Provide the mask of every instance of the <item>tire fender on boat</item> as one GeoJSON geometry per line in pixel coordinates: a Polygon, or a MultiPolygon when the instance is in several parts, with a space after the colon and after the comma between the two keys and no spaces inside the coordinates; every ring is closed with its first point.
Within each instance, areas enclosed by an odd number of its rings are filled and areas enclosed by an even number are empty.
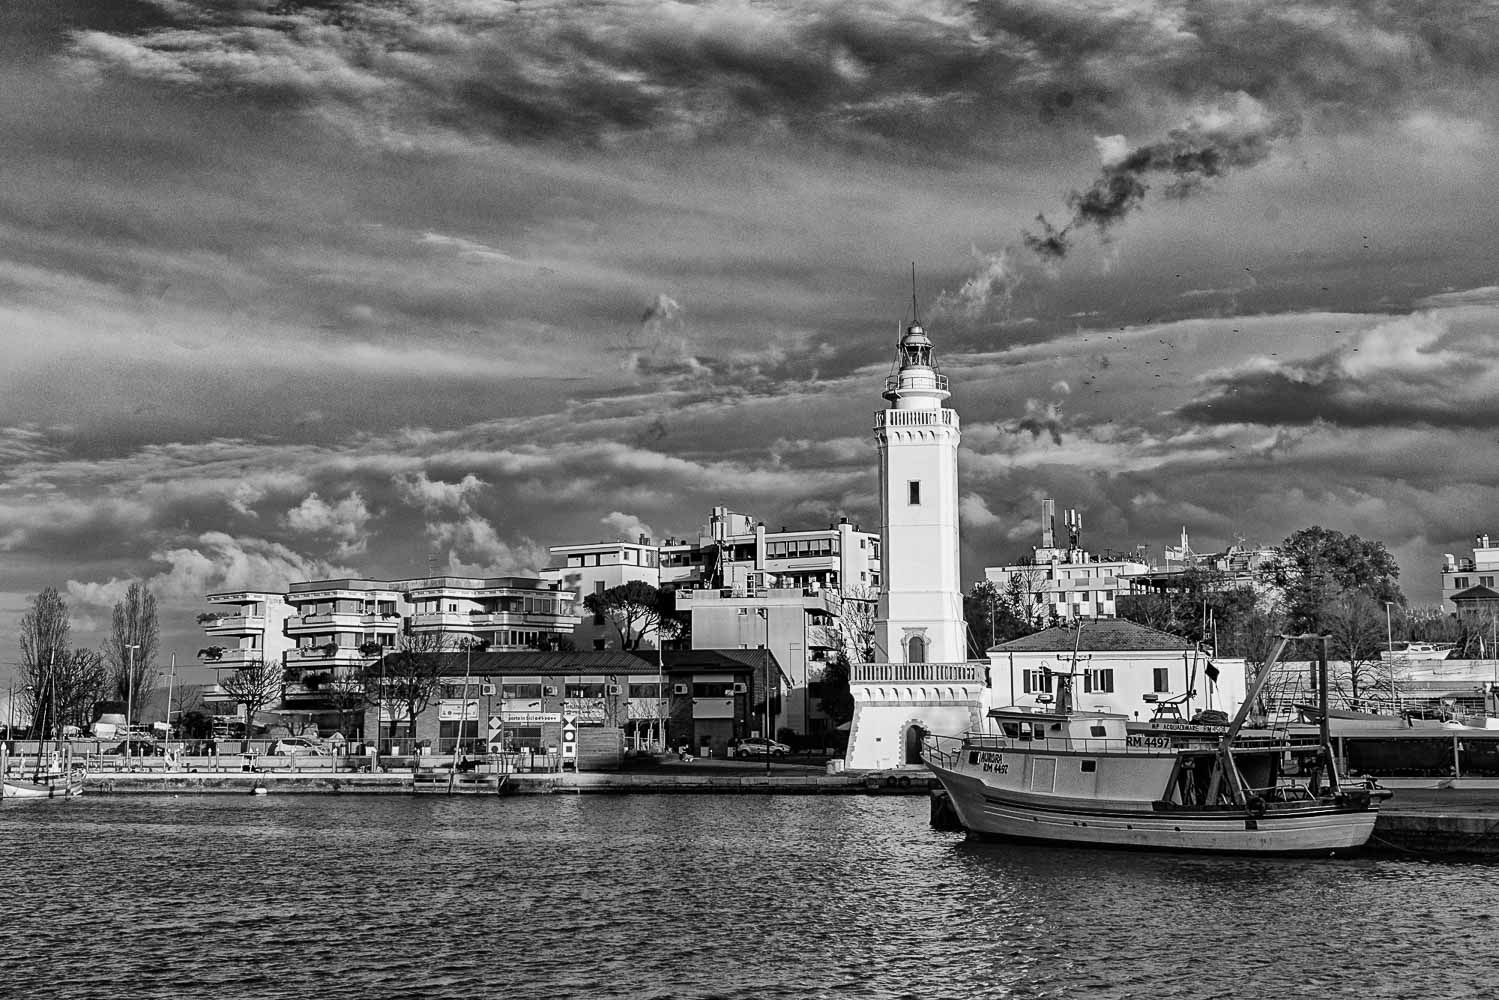
{"type": "Polygon", "coordinates": [[[1253,818],[1258,818],[1262,817],[1266,814],[1267,808],[1265,801],[1260,797],[1256,795],[1251,795],[1246,798],[1245,805],[1246,812],[1253,818]]]}

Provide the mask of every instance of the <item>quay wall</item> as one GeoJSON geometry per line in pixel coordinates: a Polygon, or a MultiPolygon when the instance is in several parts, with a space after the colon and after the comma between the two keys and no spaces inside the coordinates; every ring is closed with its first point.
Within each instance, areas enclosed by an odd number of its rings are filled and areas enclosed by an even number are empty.
{"type": "MultiPolygon", "coordinates": [[[[766,794],[799,795],[853,794],[929,795],[929,779],[923,775],[842,773],[834,775],[705,775],[556,772],[508,775],[503,794],[766,794]]],[[[446,794],[445,776],[425,774],[418,783],[410,772],[317,774],[221,772],[126,772],[88,776],[84,785],[84,795],[175,794],[252,794],[262,789],[266,794],[446,794]]],[[[458,794],[476,794],[460,788],[458,794]]]]}

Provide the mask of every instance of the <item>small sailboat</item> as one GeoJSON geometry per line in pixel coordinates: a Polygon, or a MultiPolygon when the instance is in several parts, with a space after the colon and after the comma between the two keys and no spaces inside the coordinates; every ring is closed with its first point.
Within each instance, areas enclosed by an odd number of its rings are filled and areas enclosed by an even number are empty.
{"type": "Polygon", "coordinates": [[[66,798],[81,795],[88,770],[81,764],[73,763],[69,754],[52,753],[46,756],[46,763],[40,753],[35,767],[13,769],[4,742],[0,745],[0,799],[18,799],[66,798]]]}

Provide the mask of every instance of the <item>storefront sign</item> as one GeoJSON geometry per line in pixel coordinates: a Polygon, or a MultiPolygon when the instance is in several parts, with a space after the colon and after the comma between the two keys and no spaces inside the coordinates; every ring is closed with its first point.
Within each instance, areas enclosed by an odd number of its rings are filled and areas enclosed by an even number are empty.
{"type": "Polygon", "coordinates": [[[439,721],[457,721],[461,718],[466,721],[478,720],[479,716],[479,704],[477,700],[466,701],[439,701],[438,706],[438,715],[439,721]]]}
{"type": "Polygon", "coordinates": [[[559,723],[563,720],[560,712],[502,712],[499,719],[506,724],[517,724],[536,725],[550,723],[559,723]]]}

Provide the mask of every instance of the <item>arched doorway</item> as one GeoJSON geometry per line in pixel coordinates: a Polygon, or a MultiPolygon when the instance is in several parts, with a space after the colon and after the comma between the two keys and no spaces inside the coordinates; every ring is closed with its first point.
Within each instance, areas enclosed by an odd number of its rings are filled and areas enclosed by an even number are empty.
{"type": "Polygon", "coordinates": [[[907,663],[926,663],[926,641],[922,635],[912,635],[909,639],[907,645],[907,663]]]}
{"type": "Polygon", "coordinates": [[[904,764],[919,765],[923,763],[921,753],[923,740],[928,734],[928,730],[922,725],[918,723],[912,723],[905,729],[904,746],[904,752],[902,760],[904,764]]]}

